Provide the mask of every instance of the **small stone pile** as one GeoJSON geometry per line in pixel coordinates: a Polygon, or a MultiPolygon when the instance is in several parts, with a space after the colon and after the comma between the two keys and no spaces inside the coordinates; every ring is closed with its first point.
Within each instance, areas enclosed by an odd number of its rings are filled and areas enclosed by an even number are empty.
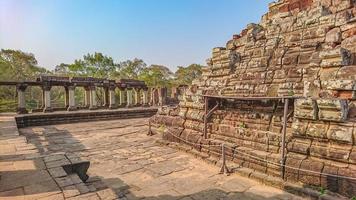
{"type": "Polygon", "coordinates": [[[263,16],[259,24],[250,24],[223,47],[213,48],[212,57],[207,60],[208,67],[203,70],[203,77],[194,81],[190,89],[180,97],[179,106],[172,110],[165,108],[150,120],[155,130],[163,132],[163,138],[169,141],[184,143],[190,146],[205,158],[219,157],[221,153],[220,148],[204,146],[208,144],[228,144],[234,148],[226,151],[228,159],[245,167],[276,177],[280,176],[280,167],[261,160],[280,163],[283,104],[277,101],[250,101],[224,100],[222,106],[212,114],[208,122],[208,139],[203,139],[204,121],[204,95],[255,97],[298,96],[303,98],[295,100],[289,108],[293,113],[288,114],[286,148],[287,154],[286,165],[295,167],[286,169],[285,181],[302,184],[310,187],[323,188],[350,197],[356,196],[356,181],[342,177],[356,178],[356,14],[356,4],[354,0],[280,0],[269,5],[269,12],[263,16]],[[237,153],[244,152],[262,159],[258,160],[237,153]],[[308,173],[308,169],[317,173],[308,173]],[[331,174],[336,176],[324,175],[331,174]]]}

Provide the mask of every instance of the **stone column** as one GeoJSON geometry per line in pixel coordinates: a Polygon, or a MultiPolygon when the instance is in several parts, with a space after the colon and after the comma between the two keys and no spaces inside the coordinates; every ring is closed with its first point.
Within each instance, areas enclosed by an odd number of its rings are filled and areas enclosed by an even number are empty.
{"type": "Polygon", "coordinates": [[[136,88],[134,90],[135,100],[134,105],[136,106],[140,106],[141,105],[140,90],[142,89],[136,88]]]}
{"type": "Polygon", "coordinates": [[[173,99],[177,99],[177,88],[176,87],[172,87],[171,90],[171,98],[173,99]]]}
{"type": "Polygon", "coordinates": [[[84,100],[85,107],[89,108],[90,106],[90,97],[91,99],[90,95],[91,97],[90,92],[90,87],[84,87],[85,91],[85,95],[84,100]]]}
{"type": "Polygon", "coordinates": [[[96,93],[96,91],[95,86],[91,86],[90,89],[90,103],[89,108],[90,110],[94,110],[97,109],[96,93]]]}
{"type": "Polygon", "coordinates": [[[167,95],[167,88],[165,87],[161,88],[159,88],[159,94],[160,102],[160,106],[166,105],[167,95]]]}
{"type": "Polygon", "coordinates": [[[108,90],[109,92],[109,109],[113,109],[117,108],[115,96],[115,88],[117,87],[113,86],[110,86],[108,90]]]}
{"type": "Polygon", "coordinates": [[[69,106],[69,90],[67,86],[65,88],[65,108],[68,108],[69,106]]]}
{"type": "Polygon", "coordinates": [[[43,112],[51,112],[53,111],[51,105],[51,99],[50,94],[51,86],[43,86],[42,88],[44,92],[44,103],[45,103],[44,107],[43,112]]]}
{"type": "Polygon", "coordinates": [[[77,109],[75,103],[75,86],[69,86],[68,89],[68,106],[67,110],[70,111],[72,111],[77,109]]]}
{"type": "Polygon", "coordinates": [[[148,88],[144,88],[146,89],[143,89],[143,94],[142,92],[143,95],[142,106],[146,107],[149,106],[148,101],[148,88]]]}
{"type": "Polygon", "coordinates": [[[108,87],[104,87],[104,105],[102,106],[107,107],[109,107],[110,103],[109,90],[109,88],[108,87]]]}
{"type": "Polygon", "coordinates": [[[162,106],[163,104],[163,99],[162,88],[158,88],[158,106],[162,106]]]}
{"type": "Polygon", "coordinates": [[[127,88],[127,92],[126,90],[127,94],[127,102],[126,107],[132,107],[133,106],[132,97],[132,88],[127,88]]]}
{"type": "Polygon", "coordinates": [[[42,97],[41,106],[42,111],[43,110],[45,106],[45,96],[43,88],[42,91],[41,96],[42,94],[41,99],[42,97]]]}
{"type": "Polygon", "coordinates": [[[156,96],[155,94],[156,90],[155,88],[151,88],[151,96],[150,100],[151,104],[150,102],[151,106],[155,106],[156,104],[155,100],[156,101],[155,95],[156,96]]]}
{"type": "Polygon", "coordinates": [[[120,107],[124,107],[125,105],[125,100],[124,95],[125,89],[120,88],[120,93],[119,91],[120,95],[120,105],[119,103],[120,107]]]}
{"type": "Polygon", "coordinates": [[[27,85],[25,84],[21,84],[16,86],[17,87],[18,103],[17,113],[20,114],[25,114],[29,112],[26,109],[25,95],[25,91],[27,87],[27,85]]]}

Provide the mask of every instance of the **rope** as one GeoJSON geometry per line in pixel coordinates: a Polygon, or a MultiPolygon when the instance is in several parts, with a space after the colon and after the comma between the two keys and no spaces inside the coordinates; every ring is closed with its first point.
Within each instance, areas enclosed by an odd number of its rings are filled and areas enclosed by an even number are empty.
{"type": "MultiPolygon", "coordinates": [[[[167,132],[174,137],[187,143],[192,145],[193,146],[194,146],[199,145],[195,143],[193,143],[182,138],[175,135],[170,131],[169,130],[169,129],[167,129],[168,131],[167,132]]],[[[221,147],[221,144],[213,145],[199,144],[201,146],[208,147],[214,146],[217,147],[221,147]]]]}
{"type": "MultiPolygon", "coordinates": [[[[301,171],[310,173],[322,175],[327,176],[335,177],[339,178],[352,180],[356,180],[356,177],[354,177],[342,176],[333,174],[318,172],[310,170],[302,169],[290,166],[283,164],[270,161],[252,155],[238,150],[225,144],[224,147],[228,148],[237,152],[238,153],[255,159],[261,161],[278,166],[287,168],[301,171]]],[[[194,146],[198,145],[206,147],[215,146],[220,146],[223,144],[216,145],[212,145],[198,144],[190,142],[184,139],[174,135],[169,129],[165,129],[167,130],[166,132],[176,138],[194,146]]]]}

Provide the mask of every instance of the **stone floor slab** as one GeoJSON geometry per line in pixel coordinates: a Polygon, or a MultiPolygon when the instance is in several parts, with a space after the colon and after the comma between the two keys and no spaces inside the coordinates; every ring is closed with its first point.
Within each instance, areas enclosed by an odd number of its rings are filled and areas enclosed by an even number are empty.
{"type": "MultiPolygon", "coordinates": [[[[228,177],[218,174],[219,168],[211,165],[190,155],[165,146],[160,146],[155,142],[160,136],[150,137],[146,135],[148,128],[148,118],[139,119],[119,120],[31,127],[20,129],[19,140],[14,136],[16,143],[21,146],[20,150],[34,156],[49,155],[43,158],[44,162],[31,160],[34,162],[24,160],[25,157],[13,157],[9,160],[0,162],[0,171],[7,168],[6,172],[1,172],[0,187],[0,199],[4,197],[14,197],[19,198],[26,197],[26,194],[32,195],[33,199],[160,199],[188,200],[207,199],[301,199],[298,197],[277,189],[262,185],[255,181],[234,174],[228,177]],[[87,160],[91,162],[88,172],[90,177],[85,184],[76,179],[71,179],[63,173],[59,166],[68,161],[64,158],[64,154],[70,159],[87,160]],[[26,137],[29,145],[26,148],[26,137]],[[14,159],[21,162],[15,163],[14,159]]],[[[9,150],[1,150],[5,155],[16,150],[3,139],[0,144],[9,146],[9,150]]]]}

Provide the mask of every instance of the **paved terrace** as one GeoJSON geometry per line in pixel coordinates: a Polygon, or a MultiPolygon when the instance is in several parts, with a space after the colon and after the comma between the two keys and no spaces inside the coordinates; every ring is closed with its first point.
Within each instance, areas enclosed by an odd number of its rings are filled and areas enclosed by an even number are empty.
{"type": "Polygon", "coordinates": [[[218,174],[219,168],[202,161],[190,155],[166,146],[160,146],[156,141],[160,136],[146,137],[148,118],[127,119],[56,125],[52,125],[23,128],[17,131],[14,116],[0,116],[0,199],[180,199],[184,200],[213,199],[301,199],[296,196],[280,190],[263,185],[255,181],[235,174],[228,176],[218,174]],[[59,166],[74,158],[91,161],[88,173],[90,177],[85,183],[75,174],[66,174],[59,166]]]}

